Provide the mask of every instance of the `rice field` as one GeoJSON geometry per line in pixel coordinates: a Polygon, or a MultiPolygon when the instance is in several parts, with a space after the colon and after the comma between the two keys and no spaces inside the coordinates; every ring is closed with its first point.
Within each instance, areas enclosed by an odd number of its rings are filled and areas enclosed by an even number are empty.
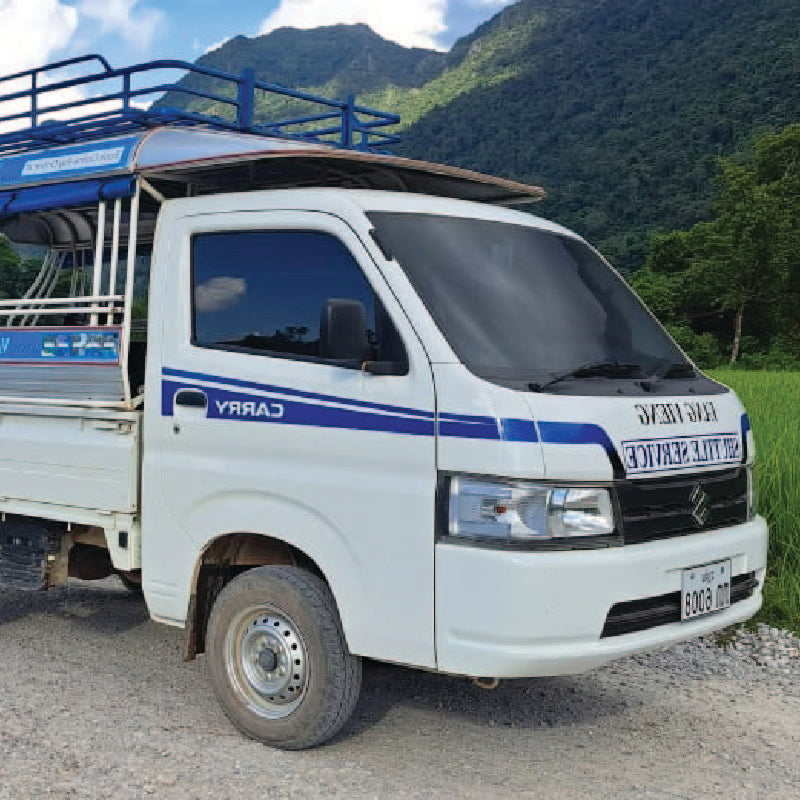
{"type": "Polygon", "coordinates": [[[747,409],[756,441],[756,469],[759,505],[759,511],[767,520],[770,530],[769,565],[762,611],[757,619],[771,625],[800,632],[800,372],[787,372],[715,370],[713,376],[735,390],[747,409]]]}

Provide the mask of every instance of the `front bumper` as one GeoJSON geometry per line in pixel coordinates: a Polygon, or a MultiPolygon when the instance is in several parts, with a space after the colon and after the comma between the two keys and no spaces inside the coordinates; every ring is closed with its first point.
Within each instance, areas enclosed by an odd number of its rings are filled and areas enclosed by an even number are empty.
{"type": "Polygon", "coordinates": [[[750,522],[709,532],[640,544],[593,550],[514,552],[447,543],[436,545],[436,636],[437,664],[439,671],[464,675],[509,678],[577,673],[637,651],[661,647],[746,620],[759,610],[766,563],[767,527],[762,517],[750,522]],[[682,569],[731,557],[733,576],[754,571],[758,584],[752,596],[716,613],[685,622],[670,623],[639,632],[600,638],[609,611],[614,604],[680,591],[682,569]]]}

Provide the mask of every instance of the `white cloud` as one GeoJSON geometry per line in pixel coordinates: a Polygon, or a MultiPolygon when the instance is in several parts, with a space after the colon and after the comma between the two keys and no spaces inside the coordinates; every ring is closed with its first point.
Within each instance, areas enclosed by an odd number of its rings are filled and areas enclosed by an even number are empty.
{"type": "Polygon", "coordinates": [[[198,311],[205,312],[215,312],[232,309],[247,292],[247,284],[244,279],[226,276],[221,276],[210,279],[196,287],[195,294],[195,306],[198,311]]]}
{"type": "Polygon", "coordinates": [[[78,23],[78,14],[75,9],[56,0],[0,0],[0,75],[5,75],[38,66],[50,60],[52,55],[65,47],[70,42],[78,23]]]}
{"type": "MultiPolygon", "coordinates": [[[[57,0],[0,0],[0,76],[17,73],[58,59],[59,52],[69,45],[78,24],[78,14],[75,9],[57,0]]],[[[22,99],[0,103],[0,117],[19,113],[27,113],[30,108],[29,101],[22,99]]],[[[74,88],[56,93],[43,95],[43,105],[49,105],[71,101],[81,97],[74,88]]],[[[31,86],[30,77],[0,83],[0,95],[29,90],[31,86]]],[[[0,124],[0,132],[27,127],[28,121],[24,119],[0,124]]]]}
{"type": "Polygon", "coordinates": [[[78,7],[80,14],[92,20],[100,26],[100,35],[119,33],[131,44],[143,50],[147,50],[159,26],[165,19],[165,14],[162,10],[154,8],[137,8],[140,0],[80,0],[78,7]]]}
{"type": "MultiPolygon", "coordinates": [[[[79,9],[58,0],[0,0],[0,76],[12,74],[59,60],[70,55],[80,17],[79,9]]],[[[51,92],[39,92],[40,122],[55,119],[67,119],[79,115],[114,110],[120,107],[119,101],[101,102],[88,106],[54,112],[46,110],[53,106],[78,101],[85,97],[85,91],[78,86],[51,92]]],[[[50,73],[40,80],[40,85],[95,71],[99,65],[90,62],[87,66],[50,73]]],[[[29,112],[30,102],[26,99],[0,102],[0,116],[29,112]]],[[[31,86],[30,77],[0,83],[0,95],[29,90],[31,86]]],[[[110,26],[124,25],[124,18],[119,16],[120,4],[115,0],[106,3],[110,14],[104,18],[110,26]]],[[[30,119],[24,118],[0,124],[0,133],[28,127],[30,119]]],[[[140,36],[147,32],[141,20],[134,21],[134,36],[140,36]]]]}
{"type": "Polygon", "coordinates": [[[305,29],[342,23],[350,24],[365,23],[381,36],[407,46],[413,46],[442,49],[435,37],[447,30],[444,19],[446,0],[391,0],[337,0],[280,0],[279,6],[262,24],[260,33],[264,34],[281,27],[292,27],[305,29]]]}

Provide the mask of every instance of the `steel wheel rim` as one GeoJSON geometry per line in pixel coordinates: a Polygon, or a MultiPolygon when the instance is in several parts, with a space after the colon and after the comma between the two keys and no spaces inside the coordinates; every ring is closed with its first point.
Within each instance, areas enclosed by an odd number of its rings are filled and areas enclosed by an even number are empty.
{"type": "Polygon", "coordinates": [[[224,650],[226,667],[231,685],[253,712],[266,719],[280,719],[292,714],[304,699],[308,683],[308,659],[305,644],[296,625],[288,615],[271,606],[260,605],[250,607],[239,613],[229,628],[225,638],[224,650]]]}

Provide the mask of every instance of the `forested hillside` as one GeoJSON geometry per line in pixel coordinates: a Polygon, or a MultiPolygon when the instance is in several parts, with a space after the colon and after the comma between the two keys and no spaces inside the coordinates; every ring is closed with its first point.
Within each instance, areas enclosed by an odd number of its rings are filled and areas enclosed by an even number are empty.
{"type": "MultiPolygon", "coordinates": [[[[688,227],[711,214],[717,157],[742,151],[755,134],[800,120],[800,18],[795,0],[549,0],[520,0],[460,41],[447,54],[404,48],[383,40],[364,26],[338,26],[308,31],[284,29],[256,39],[237,38],[201,59],[204,64],[234,71],[250,64],[263,79],[341,96],[357,92],[360,101],[403,114],[405,139],[398,152],[542,184],[550,196],[537,210],[582,232],[628,271],[642,265],[650,233],[688,227]]],[[[262,105],[265,116],[280,109],[262,105]]]]}
{"type": "Polygon", "coordinates": [[[550,194],[540,210],[589,236],[626,269],[640,266],[651,231],[688,227],[709,214],[714,194],[715,158],[744,148],[755,133],[800,120],[800,18],[796,3],[789,0],[607,0],[591,3],[550,3],[560,14],[544,11],[545,22],[532,30],[526,23],[542,13],[542,0],[523,0],[498,18],[472,48],[501,35],[514,38],[516,75],[497,86],[476,89],[427,114],[408,130],[402,151],[543,184],[550,194]]]}

